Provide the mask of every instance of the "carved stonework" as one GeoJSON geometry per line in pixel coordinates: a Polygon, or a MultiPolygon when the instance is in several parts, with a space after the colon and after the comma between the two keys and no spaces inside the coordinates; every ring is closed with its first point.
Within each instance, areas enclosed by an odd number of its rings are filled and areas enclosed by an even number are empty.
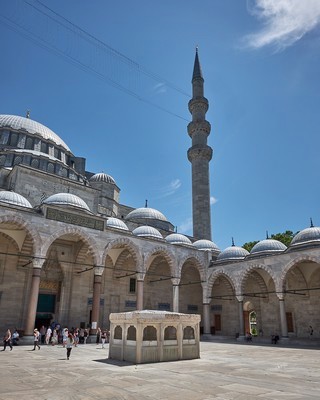
{"type": "Polygon", "coordinates": [[[41,279],[39,288],[42,289],[53,291],[58,291],[59,289],[59,283],[58,281],[54,281],[46,280],[41,279]]]}

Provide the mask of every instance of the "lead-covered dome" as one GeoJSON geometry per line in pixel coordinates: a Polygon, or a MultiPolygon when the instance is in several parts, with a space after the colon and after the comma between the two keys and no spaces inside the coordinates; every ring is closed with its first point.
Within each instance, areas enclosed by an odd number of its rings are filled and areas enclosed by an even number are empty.
{"type": "Polygon", "coordinates": [[[108,217],[107,224],[106,222],[107,227],[117,229],[128,231],[129,230],[127,226],[123,221],[119,219],[114,217],[110,217],[109,219],[108,217]]]}
{"type": "Polygon", "coordinates": [[[164,239],[169,243],[173,244],[186,245],[192,245],[192,243],[190,239],[184,235],[176,233],[172,233],[174,234],[170,234],[164,239]]]}
{"type": "Polygon", "coordinates": [[[79,197],[73,194],[69,193],[59,193],[51,196],[44,200],[43,203],[49,205],[69,206],[72,207],[90,212],[90,210],[87,204],[79,197]]]}
{"type": "Polygon", "coordinates": [[[63,140],[55,133],[50,129],[43,125],[29,118],[19,116],[11,115],[0,115],[0,128],[6,128],[18,131],[22,130],[28,132],[29,134],[33,134],[38,135],[42,137],[47,140],[49,140],[62,147],[68,152],[70,152],[69,148],[63,140]]]}
{"type": "Polygon", "coordinates": [[[217,245],[213,242],[209,240],[203,239],[202,239],[194,242],[193,244],[198,250],[207,251],[217,252],[220,253],[220,250],[217,245]]]}
{"type": "Polygon", "coordinates": [[[159,211],[155,209],[147,207],[141,207],[143,208],[138,208],[132,211],[126,216],[126,220],[135,219],[135,220],[140,219],[154,219],[163,221],[167,221],[167,218],[159,211]]]}
{"type": "Polygon", "coordinates": [[[11,191],[1,191],[0,194],[0,202],[7,203],[9,204],[27,208],[32,208],[32,206],[28,200],[26,198],[19,194],[11,191]]]}
{"type": "Polygon", "coordinates": [[[277,240],[273,239],[267,239],[260,241],[256,244],[255,244],[251,250],[250,255],[267,254],[273,254],[280,253],[286,250],[287,248],[283,243],[277,240]]]}
{"type": "Polygon", "coordinates": [[[313,227],[307,228],[305,229],[296,234],[292,240],[290,247],[293,246],[305,244],[311,244],[315,242],[319,242],[320,244],[320,227],[315,227],[311,226],[313,227]]]}
{"type": "Polygon", "coordinates": [[[116,183],[113,177],[105,173],[101,172],[94,175],[88,180],[91,182],[102,182],[114,184],[116,183]]]}
{"type": "Polygon", "coordinates": [[[217,260],[218,261],[224,261],[231,260],[229,261],[236,260],[241,260],[245,258],[246,256],[250,254],[247,250],[241,247],[237,246],[230,246],[225,249],[218,255],[217,260]]]}
{"type": "Polygon", "coordinates": [[[160,232],[156,229],[150,226],[142,226],[138,227],[132,231],[133,235],[141,237],[145,237],[154,238],[163,239],[163,238],[160,232]]]}

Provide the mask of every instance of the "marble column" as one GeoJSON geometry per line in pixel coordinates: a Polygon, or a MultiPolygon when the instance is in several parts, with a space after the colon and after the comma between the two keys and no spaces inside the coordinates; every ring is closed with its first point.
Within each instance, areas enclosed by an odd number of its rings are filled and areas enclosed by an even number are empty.
{"type": "Polygon", "coordinates": [[[31,287],[29,295],[27,311],[27,317],[25,327],[24,335],[29,336],[33,335],[33,332],[35,323],[39,291],[40,282],[41,268],[44,262],[44,259],[33,259],[33,265],[32,276],[31,287]]]}
{"type": "Polygon", "coordinates": [[[238,303],[239,317],[239,336],[242,337],[245,335],[244,319],[243,312],[243,297],[241,296],[237,296],[238,303]]]}
{"type": "Polygon", "coordinates": [[[172,308],[173,312],[179,312],[179,289],[180,279],[176,278],[172,278],[171,280],[173,289],[173,301],[172,308]]]}
{"type": "Polygon", "coordinates": [[[136,309],[139,311],[143,310],[144,304],[143,291],[144,293],[144,280],[145,274],[143,273],[137,273],[136,277],[137,281],[137,288],[136,305],[136,309]]]}
{"type": "Polygon", "coordinates": [[[285,306],[284,297],[285,296],[281,295],[277,297],[279,298],[280,315],[281,334],[282,339],[283,338],[287,338],[288,336],[288,332],[286,315],[285,306]]]}
{"type": "Polygon", "coordinates": [[[206,334],[211,334],[210,319],[210,303],[204,303],[203,306],[203,333],[206,334]]]}
{"type": "Polygon", "coordinates": [[[92,303],[91,326],[90,334],[92,335],[96,334],[97,329],[99,321],[100,307],[101,284],[102,282],[102,274],[97,273],[95,272],[100,272],[95,270],[94,280],[93,287],[93,299],[92,303]]]}

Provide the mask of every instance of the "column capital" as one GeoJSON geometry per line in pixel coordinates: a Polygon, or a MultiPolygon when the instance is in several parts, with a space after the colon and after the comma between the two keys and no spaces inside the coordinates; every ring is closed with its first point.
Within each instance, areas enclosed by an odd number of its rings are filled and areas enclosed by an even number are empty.
{"type": "Polygon", "coordinates": [[[278,297],[279,301],[284,301],[285,297],[285,293],[283,292],[278,293],[280,292],[276,293],[277,297],[278,297]]]}
{"type": "Polygon", "coordinates": [[[180,282],[180,278],[171,278],[172,285],[175,286],[179,286],[180,282]]]}
{"type": "Polygon", "coordinates": [[[94,275],[102,276],[105,267],[103,266],[94,266],[94,275]]]}
{"type": "Polygon", "coordinates": [[[243,302],[244,298],[244,296],[242,295],[236,295],[236,300],[237,298],[238,302],[243,302]]]}
{"type": "Polygon", "coordinates": [[[137,282],[138,281],[144,281],[145,276],[146,274],[141,272],[137,272],[136,275],[137,282]]]}
{"type": "Polygon", "coordinates": [[[44,258],[40,258],[39,256],[39,258],[35,257],[32,261],[33,268],[40,269],[41,269],[45,261],[45,259],[44,258]]]}

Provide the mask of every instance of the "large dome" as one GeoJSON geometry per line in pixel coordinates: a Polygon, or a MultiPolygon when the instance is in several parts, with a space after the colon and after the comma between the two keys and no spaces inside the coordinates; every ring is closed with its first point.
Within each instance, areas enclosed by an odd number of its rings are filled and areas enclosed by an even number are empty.
{"type": "Polygon", "coordinates": [[[232,246],[228,247],[219,254],[216,261],[238,260],[244,259],[247,255],[251,254],[248,251],[241,247],[235,246],[232,246]]]}
{"type": "Polygon", "coordinates": [[[114,217],[110,217],[109,219],[108,217],[107,224],[106,222],[107,227],[117,229],[128,231],[129,230],[126,224],[120,219],[114,217]]]}
{"type": "Polygon", "coordinates": [[[192,245],[192,243],[190,239],[184,235],[176,233],[172,233],[174,234],[170,234],[164,239],[169,243],[173,244],[186,245],[192,245]]]}
{"type": "Polygon", "coordinates": [[[102,172],[103,173],[98,173],[92,176],[89,180],[91,182],[102,182],[114,184],[116,183],[113,177],[102,172]]]}
{"type": "Polygon", "coordinates": [[[133,235],[141,237],[145,237],[154,238],[163,239],[163,238],[160,232],[156,229],[150,226],[140,226],[133,230],[133,235]]]}
{"type": "Polygon", "coordinates": [[[213,242],[209,240],[203,239],[202,239],[194,242],[193,244],[198,250],[207,251],[211,251],[220,253],[220,250],[217,245],[213,242]]]}
{"type": "Polygon", "coordinates": [[[49,205],[69,206],[91,212],[88,206],[82,199],[77,196],[73,194],[67,193],[59,193],[51,196],[46,199],[43,203],[49,205]]]}
{"type": "Polygon", "coordinates": [[[27,208],[32,208],[32,206],[28,200],[24,197],[17,193],[10,191],[1,191],[0,194],[0,202],[6,203],[10,204],[27,208]]]}
{"type": "Polygon", "coordinates": [[[167,218],[159,211],[155,209],[147,207],[141,207],[143,208],[138,208],[130,212],[126,217],[127,220],[134,219],[154,219],[163,221],[167,221],[167,218]]]}
{"type": "Polygon", "coordinates": [[[312,227],[304,229],[294,236],[290,245],[291,246],[289,247],[303,244],[307,244],[315,242],[320,242],[320,227],[313,227],[312,225],[312,227]]]}
{"type": "Polygon", "coordinates": [[[66,151],[70,152],[70,149],[62,139],[50,129],[40,123],[24,117],[12,115],[0,115],[0,128],[6,128],[21,131],[19,130],[26,131],[31,134],[39,135],[45,139],[50,140],[56,144],[63,147],[66,151]]]}
{"type": "Polygon", "coordinates": [[[287,248],[283,243],[277,240],[271,239],[267,239],[260,241],[255,245],[254,245],[250,253],[251,255],[266,254],[274,254],[285,251],[287,248]]]}

